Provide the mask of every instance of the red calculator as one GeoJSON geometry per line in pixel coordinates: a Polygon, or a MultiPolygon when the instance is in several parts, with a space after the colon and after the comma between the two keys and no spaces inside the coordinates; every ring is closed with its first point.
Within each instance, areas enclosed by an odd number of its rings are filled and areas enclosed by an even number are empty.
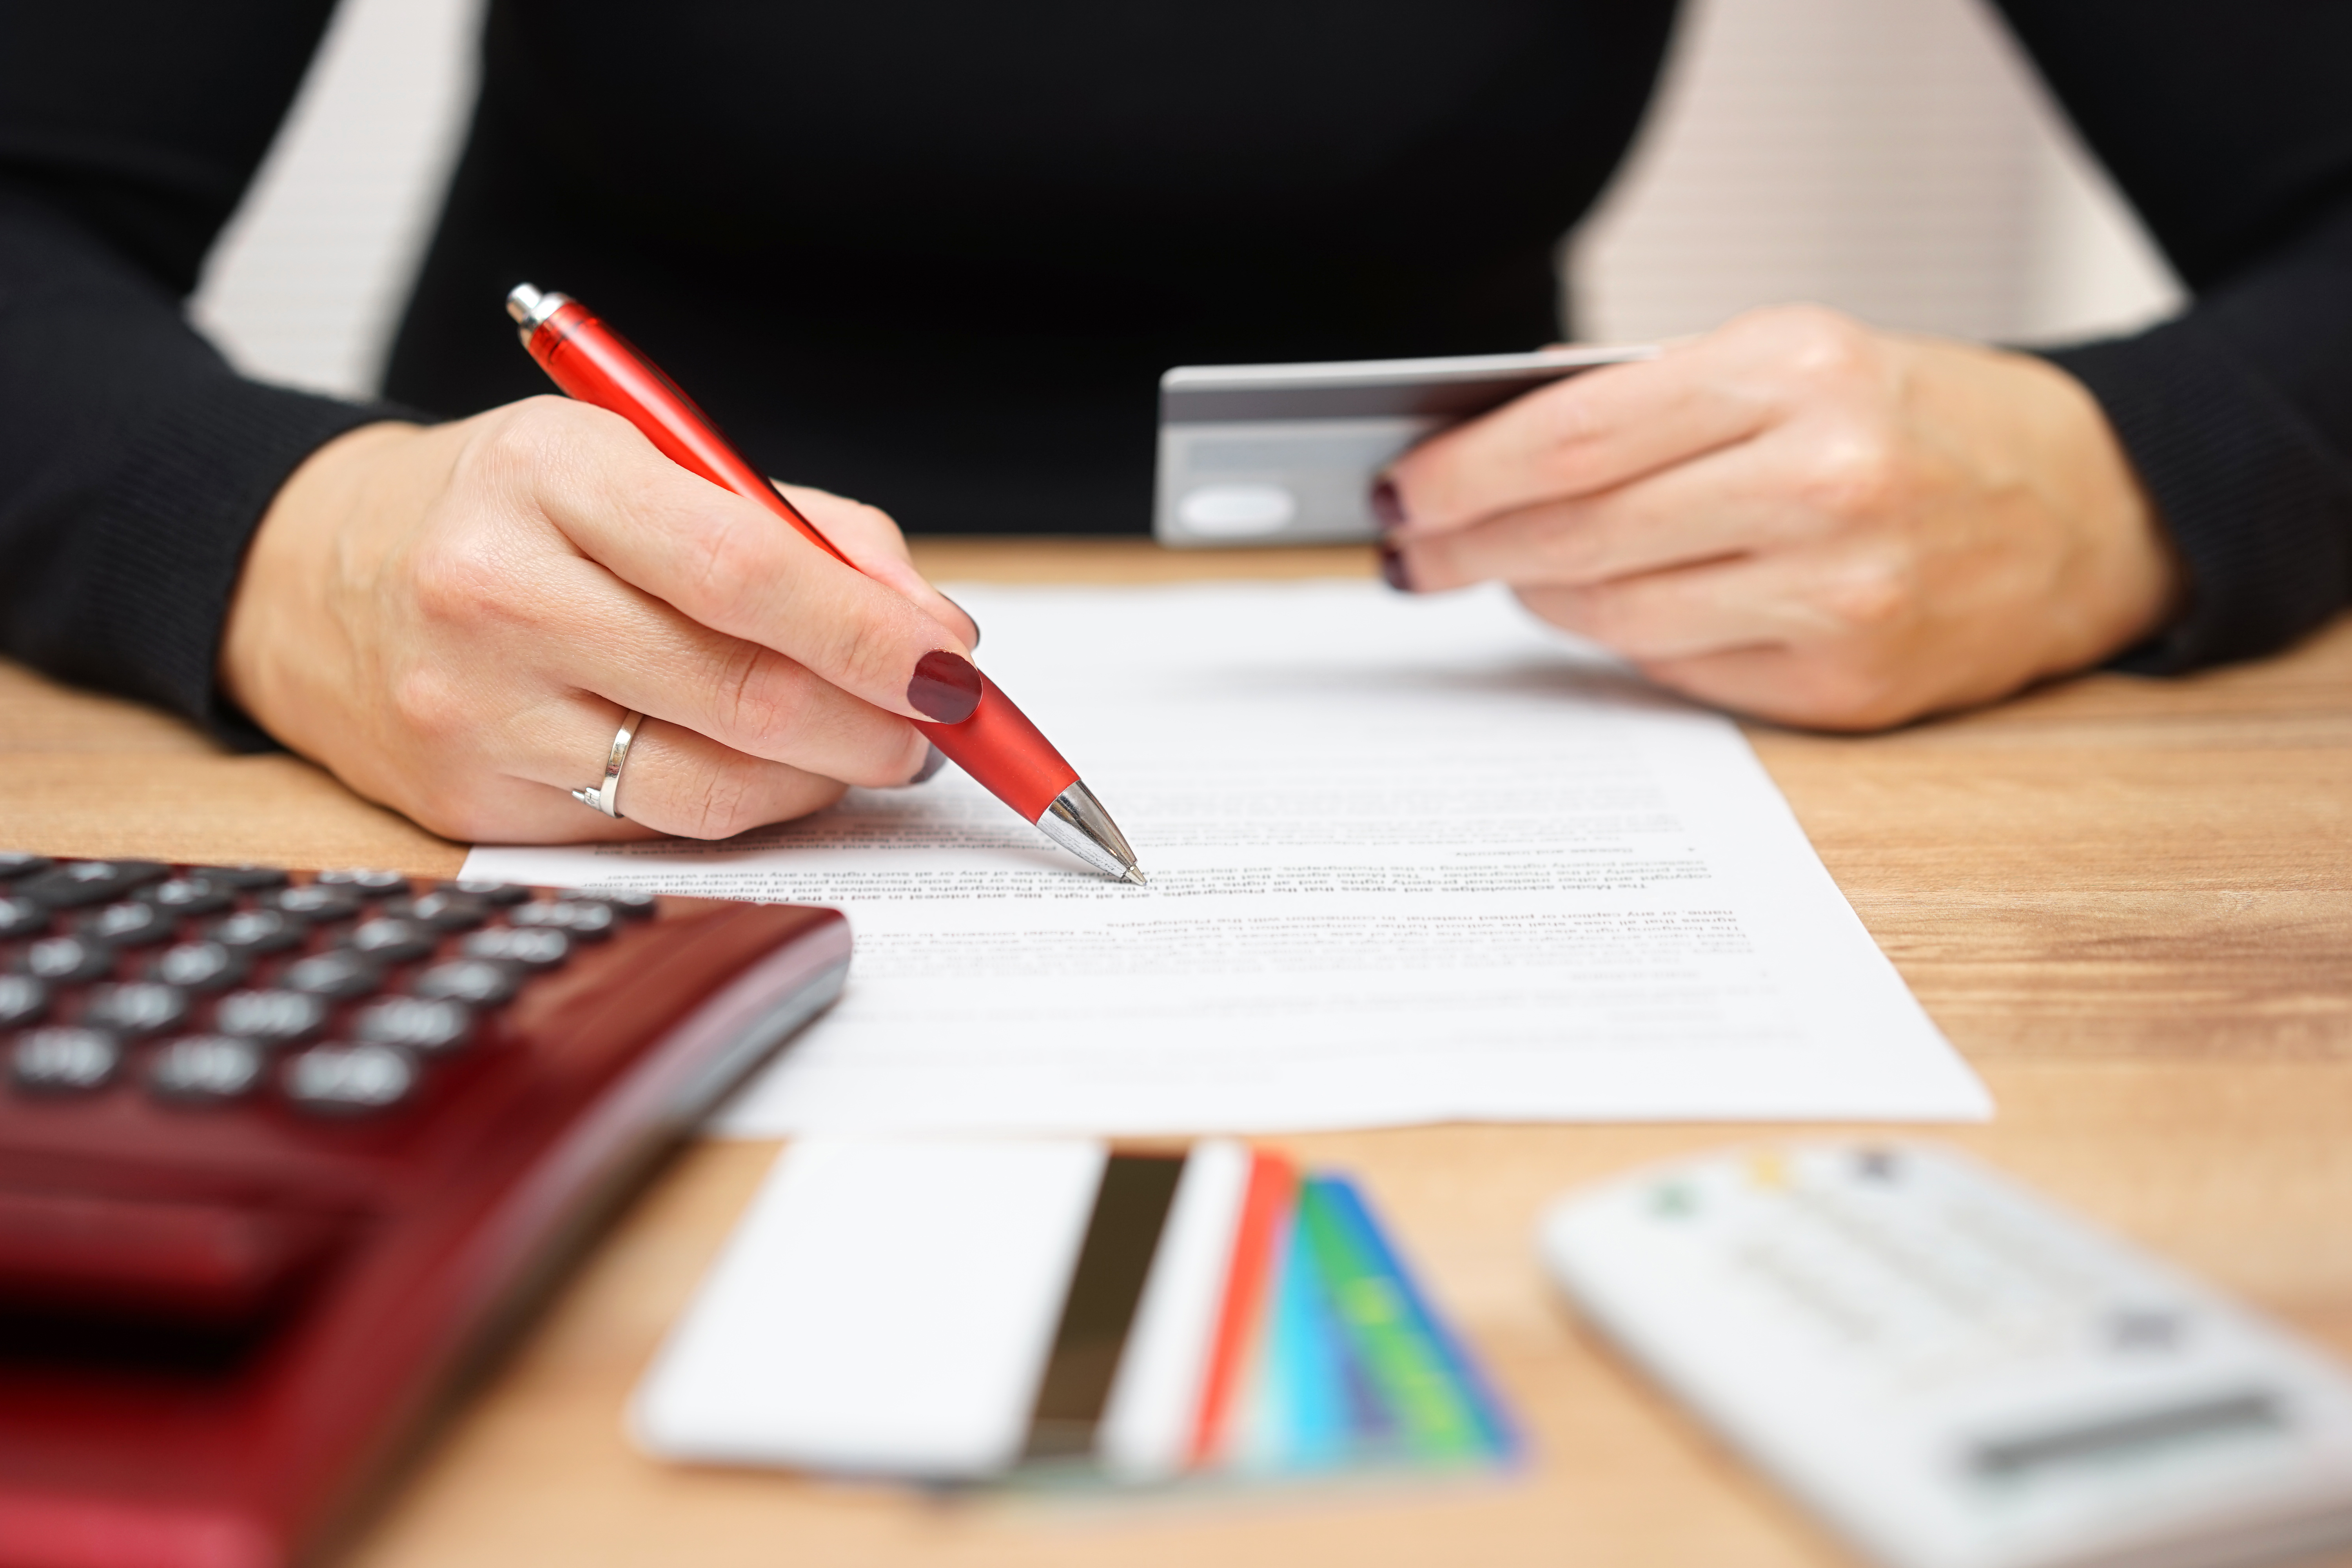
{"type": "Polygon", "coordinates": [[[839,994],[851,956],[847,923],[836,910],[413,879],[376,870],[304,872],[0,854],[0,1568],[272,1568],[318,1554],[462,1372],[697,1118],[839,994]]]}

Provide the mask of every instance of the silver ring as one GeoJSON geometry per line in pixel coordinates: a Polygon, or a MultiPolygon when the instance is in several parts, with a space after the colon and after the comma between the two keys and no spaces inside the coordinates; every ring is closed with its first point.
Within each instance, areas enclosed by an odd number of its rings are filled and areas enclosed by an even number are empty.
{"type": "Polygon", "coordinates": [[[572,790],[573,798],[612,818],[619,819],[623,816],[617,809],[617,792],[623,770],[627,760],[636,729],[645,718],[643,712],[632,711],[625,714],[611,745],[601,785],[572,790]]]}

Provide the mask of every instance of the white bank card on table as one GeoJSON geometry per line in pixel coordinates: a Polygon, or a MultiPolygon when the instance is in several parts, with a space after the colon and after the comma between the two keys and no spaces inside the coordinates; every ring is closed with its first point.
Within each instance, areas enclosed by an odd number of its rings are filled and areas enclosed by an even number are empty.
{"type": "Polygon", "coordinates": [[[1097,1141],[811,1140],[786,1152],[637,1393],[632,1421],[641,1445],[662,1458],[971,1484],[1015,1475],[1063,1484],[1273,1478],[1375,1470],[1458,1473],[1507,1464],[1517,1443],[1498,1403],[1349,1180],[1227,1141],[1204,1141],[1181,1152],[1119,1151],[1097,1141]]]}
{"type": "Polygon", "coordinates": [[[1730,1443],[1869,1557],[1895,1568],[2203,1568],[2279,1560],[2352,1538],[2352,1383],[2338,1366],[2275,1325],[2193,1279],[1957,1155],[1923,1147],[1811,1145],[1752,1150],[1649,1170],[1561,1202],[1541,1224],[1540,1247],[1552,1276],[1602,1331],[1730,1443]]]}
{"type": "Polygon", "coordinates": [[[1176,367],[1162,375],[1154,531],[1160,543],[1178,546],[1259,545],[1343,542],[1375,539],[1381,531],[1368,506],[1369,490],[1381,469],[1411,447],[1447,426],[1485,414],[1538,387],[1594,367],[1656,357],[1654,346],[1562,347],[1533,353],[1425,359],[1176,367]]]}

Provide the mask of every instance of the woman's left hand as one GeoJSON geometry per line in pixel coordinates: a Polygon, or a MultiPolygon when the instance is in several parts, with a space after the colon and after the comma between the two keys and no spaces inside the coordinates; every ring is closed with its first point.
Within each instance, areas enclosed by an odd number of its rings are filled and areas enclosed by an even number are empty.
{"type": "Polygon", "coordinates": [[[1377,502],[1391,519],[1390,578],[1421,592],[1502,580],[1538,615],[1623,653],[1656,681],[1711,703],[1798,725],[1859,731],[1999,699],[2036,679],[2094,665],[2150,635],[2179,606],[2184,576],[2147,498],[2097,403],[2072,375],[2040,359],[1955,342],[1879,332],[1818,307],[1755,311],[1648,362],[1603,368],[1556,384],[1431,439],[1395,464],[1377,502]]]}

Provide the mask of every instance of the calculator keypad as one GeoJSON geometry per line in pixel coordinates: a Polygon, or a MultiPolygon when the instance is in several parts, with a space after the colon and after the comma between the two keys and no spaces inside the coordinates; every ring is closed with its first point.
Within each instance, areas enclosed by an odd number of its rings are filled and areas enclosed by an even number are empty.
{"type": "Polygon", "coordinates": [[[58,910],[75,909],[113,901],[151,882],[167,879],[171,868],[154,862],[88,860],[65,862],[16,882],[14,892],[58,910]]]}
{"type": "Polygon", "coordinates": [[[327,1005],[316,996],[290,990],[245,991],[229,994],[217,1004],[213,1025],[221,1032],[264,1044],[285,1045],[306,1039],[323,1027],[328,1013],[327,1005]]]}
{"type": "Polygon", "coordinates": [[[480,882],[419,883],[393,871],[341,869],[301,879],[266,867],[173,867],[148,861],[78,861],[0,852],[0,1068],[8,1095],[54,1104],[125,1093],[180,1110],[273,1101],[306,1118],[361,1119],[414,1102],[437,1075],[499,1038],[493,1021],[534,979],[562,970],[581,950],[654,910],[647,895],[539,895],[526,889],[480,882]]]}
{"type": "Polygon", "coordinates": [[[240,984],[250,969],[249,957],[216,941],[205,940],[179,943],[164,951],[152,962],[147,971],[150,978],[184,988],[202,992],[221,991],[240,984]]]}
{"type": "Polygon", "coordinates": [[[283,1076],[286,1096],[298,1106],[323,1114],[354,1114],[385,1110],[406,1100],[416,1087],[418,1072],[413,1058],[395,1047],[368,1043],[321,1046],[295,1055],[286,1062],[283,1076]]]}
{"type": "Polygon", "coordinates": [[[412,899],[398,899],[387,901],[379,911],[385,917],[422,923],[440,932],[464,931],[482,925],[489,917],[492,906],[484,900],[456,892],[436,891],[412,899]]]}
{"type": "Polygon", "coordinates": [[[100,1089],[114,1075],[121,1058],[121,1048],[114,1037],[102,1030],[78,1026],[49,1026],[25,1031],[16,1037],[10,1057],[11,1075],[18,1089],[37,1093],[75,1093],[100,1089]]]}
{"type": "Polygon", "coordinates": [[[28,944],[22,952],[20,962],[23,971],[45,981],[62,985],[91,982],[110,972],[115,963],[115,952],[98,939],[79,935],[60,935],[42,938],[28,944]]]}
{"type": "Polygon", "coordinates": [[[152,903],[132,900],[110,904],[76,922],[79,932],[94,940],[117,948],[144,946],[168,942],[177,928],[175,915],[152,903]]]}
{"type": "Polygon", "coordinates": [[[480,959],[469,959],[436,965],[420,975],[413,989],[421,997],[455,1000],[477,1006],[499,1005],[512,998],[518,987],[518,975],[508,966],[480,959]]]}
{"type": "Polygon", "coordinates": [[[381,988],[383,969],[365,957],[344,950],[312,954],[297,960],[286,969],[282,983],[291,990],[323,998],[347,1000],[368,994],[381,988]]]}
{"type": "Polygon", "coordinates": [[[120,1037],[133,1037],[152,1035],[181,1023],[189,1011],[190,995],[177,987],[148,981],[102,984],[93,989],[80,1016],[84,1025],[103,1029],[120,1037]]]}
{"type": "Polygon", "coordinates": [[[251,1041],[219,1036],[192,1036],[172,1040],[155,1054],[149,1069],[149,1088],[158,1099],[187,1104],[219,1104],[241,1099],[252,1092],[263,1079],[265,1052],[251,1041]]]}
{"type": "Polygon", "coordinates": [[[224,879],[212,876],[196,876],[172,879],[142,889],[138,897],[179,917],[208,915],[227,910],[233,904],[237,889],[224,879]]]}
{"type": "Polygon", "coordinates": [[[48,987],[42,982],[26,975],[0,974],[0,1029],[37,1022],[47,1006],[48,987]]]}
{"type": "Polygon", "coordinates": [[[471,1010],[457,1000],[391,995],[369,1004],[355,1016],[352,1027],[353,1037],[366,1042],[400,1047],[427,1055],[452,1051],[463,1047],[472,1036],[475,1019],[471,1010]]]}

